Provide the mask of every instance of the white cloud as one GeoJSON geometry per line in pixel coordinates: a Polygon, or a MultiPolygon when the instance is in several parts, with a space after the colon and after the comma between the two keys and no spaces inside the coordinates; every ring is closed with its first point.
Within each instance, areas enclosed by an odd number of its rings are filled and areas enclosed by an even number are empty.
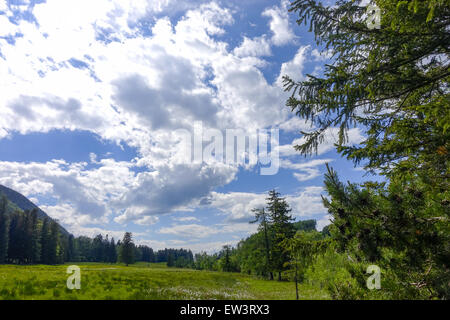
{"type": "Polygon", "coordinates": [[[273,34],[271,40],[273,44],[278,46],[285,45],[289,43],[295,39],[295,35],[293,31],[290,26],[288,13],[288,9],[289,1],[285,0],[281,0],[281,5],[266,9],[263,13],[263,16],[266,16],[270,18],[270,22],[269,26],[273,34]]]}
{"type": "Polygon", "coordinates": [[[293,210],[292,211],[293,216],[298,217],[311,217],[327,213],[326,209],[323,205],[321,195],[324,191],[322,187],[314,186],[310,186],[296,194],[291,196],[287,196],[286,199],[291,206],[293,210]]]}
{"type": "Polygon", "coordinates": [[[216,234],[220,231],[213,227],[203,225],[193,224],[188,224],[184,225],[174,225],[170,227],[164,227],[159,230],[158,233],[165,234],[173,235],[187,239],[192,239],[205,238],[216,234]]]}
{"type": "Polygon", "coordinates": [[[326,226],[331,224],[330,218],[331,220],[332,218],[332,216],[330,215],[325,215],[323,218],[318,220],[317,223],[317,229],[318,231],[322,231],[322,229],[326,226]]]}
{"type": "Polygon", "coordinates": [[[283,87],[283,76],[287,76],[295,81],[301,81],[305,79],[304,70],[305,63],[307,60],[307,56],[310,50],[310,46],[303,46],[298,49],[296,54],[292,60],[288,62],[282,64],[280,72],[276,82],[278,86],[283,87]]]}
{"type": "Polygon", "coordinates": [[[151,247],[155,250],[158,250],[166,248],[179,248],[190,249],[194,253],[207,252],[211,254],[220,251],[225,245],[229,245],[233,246],[237,244],[240,240],[218,241],[213,241],[201,242],[197,239],[193,239],[193,241],[175,240],[169,240],[163,241],[157,240],[141,239],[134,241],[138,244],[146,245],[151,247]]]}
{"type": "Polygon", "coordinates": [[[297,116],[294,116],[289,119],[280,125],[280,129],[285,131],[288,132],[298,132],[307,130],[311,129],[311,124],[306,121],[306,120],[301,118],[297,116]]]}
{"type": "MultiPolygon", "coordinates": [[[[247,223],[255,218],[252,209],[257,208],[262,208],[266,206],[267,193],[257,194],[259,193],[250,193],[238,192],[222,193],[212,192],[210,197],[207,203],[210,207],[218,209],[222,214],[226,216],[225,220],[234,226],[237,224],[247,223]]],[[[303,189],[297,193],[287,195],[286,198],[292,209],[292,213],[294,217],[309,217],[317,215],[324,214],[326,210],[323,205],[321,195],[324,191],[322,187],[315,186],[311,186],[303,189]]]]}
{"type": "MultiPolygon", "coordinates": [[[[44,163],[34,163],[0,162],[0,184],[6,185],[27,196],[45,196],[55,198],[59,203],[55,206],[48,206],[49,214],[53,214],[60,220],[65,214],[69,220],[78,216],[84,216],[78,222],[87,224],[97,221],[105,221],[106,217],[112,213],[109,203],[127,190],[135,180],[135,175],[130,169],[133,165],[127,162],[119,162],[109,159],[102,159],[100,168],[89,170],[85,169],[86,163],[77,163],[69,164],[64,161],[55,160],[44,163]]],[[[72,223],[72,219],[66,223],[72,223]]]]}
{"type": "MultiPolygon", "coordinates": [[[[0,36],[5,37],[6,37],[10,35],[14,35],[18,30],[18,26],[17,26],[9,21],[8,17],[5,15],[0,15],[0,36]]],[[[0,9],[1,11],[1,7],[0,9]]]]}
{"type": "Polygon", "coordinates": [[[240,46],[234,49],[234,54],[239,57],[244,57],[251,56],[256,57],[265,56],[269,56],[272,54],[270,44],[267,40],[263,35],[262,37],[258,37],[251,39],[246,36],[240,46]]]}
{"type": "Polygon", "coordinates": [[[266,194],[260,194],[239,192],[223,193],[212,192],[210,198],[208,199],[208,203],[212,208],[216,208],[221,212],[226,215],[226,221],[235,222],[248,222],[254,218],[254,213],[251,211],[255,208],[261,208],[265,206],[265,202],[266,194]]]}
{"type": "MultiPolygon", "coordinates": [[[[138,158],[128,162],[120,162],[94,155],[90,156],[90,163],[68,163],[58,160],[41,163],[0,162],[0,182],[30,196],[53,197],[57,204],[44,206],[50,215],[60,220],[70,231],[92,233],[99,230],[87,226],[94,223],[102,224],[114,221],[120,224],[133,223],[144,226],[158,223],[160,215],[173,212],[194,210],[204,198],[210,199],[212,206],[225,215],[229,224],[202,229],[208,234],[213,231],[232,233],[233,228],[244,233],[254,228],[246,223],[252,216],[251,209],[264,204],[265,194],[238,193],[224,194],[214,193],[215,188],[231,183],[238,171],[238,167],[219,163],[193,165],[180,162],[180,136],[175,129],[182,128],[191,129],[193,121],[202,120],[207,128],[242,128],[247,131],[280,125],[284,131],[295,131],[308,125],[297,118],[289,118],[291,112],[283,105],[288,95],[280,90],[279,83],[269,84],[260,68],[266,63],[258,57],[271,55],[271,45],[284,45],[293,41],[295,36],[289,24],[286,1],[263,12],[270,20],[271,39],[266,35],[253,38],[244,37],[240,46],[231,51],[221,39],[226,26],[233,23],[232,11],[212,2],[185,11],[177,23],[164,16],[167,10],[184,10],[194,5],[188,1],[152,1],[142,0],[130,2],[102,0],[92,1],[49,0],[34,7],[33,11],[37,24],[21,20],[17,25],[10,22],[5,15],[0,15],[0,32],[7,34],[21,33],[13,45],[0,38],[0,85],[3,91],[0,100],[0,139],[11,133],[48,132],[52,130],[87,130],[103,138],[137,148],[138,158]],[[145,33],[139,22],[155,22],[145,33]]],[[[279,73],[302,77],[308,47],[301,47],[292,60],[283,64],[279,73]]],[[[296,178],[303,181],[317,175],[316,165],[281,163],[296,170],[296,178]]],[[[295,155],[290,144],[279,148],[283,157],[295,155]]],[[[166,228],[165,233],[173,235],[180,230],[166,228]]],[[[191,231],[203,227],[191,223],[191,231]]],[[[309,193],[304,198],[315,204],[309,193]]],[[[197,222],[191,218],[181,222],[197,222]]]]}
{"type": "Polygon", "coordinates": [[[321,175],[321,172],[316,168],[305,168],[303,172],[299,173],[298,172],[294,172],[293,174],[296,179],[301,182],[310,180],[315,178],[321,175]]]}
{"type": "Polygon", "coordinates": [[[7,0],[0,0],[0,11],[1,11],[5,12],[8,8],[6,1],[7,0]]]}
{"type": "Polygon", "coordinates": [[[198,222],[201,220],[197,218],[192,216],[187,216],[189,217],[173,217],[171,218],[175,221],[184,222],[198,222]]]}

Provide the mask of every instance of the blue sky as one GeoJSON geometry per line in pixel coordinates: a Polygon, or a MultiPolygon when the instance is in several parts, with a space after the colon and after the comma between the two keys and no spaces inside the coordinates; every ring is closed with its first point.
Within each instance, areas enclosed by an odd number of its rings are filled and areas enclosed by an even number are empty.
{"type": "MultiPolygon", "coordinates": [[[[0,1],[0,84],[3,92],[0,98],[0,183],[23,193],[74,234],[92,236],[101,233],[120,238],[125,230],[133,232],[136,241],[156,248],[177,247],[213,251],[225,244],[233,244],[255,231],[255,226],[248,223],[252,219],[251,209],[262,206],[268,190],[275,188],[287,198],[297,219],[317,219],[321,228],[328,223],[327,213],[321,203],[325,163],[329,162],[347,180],[362,181],[364,172],[336,154],[333,148],[337,130],[329,130],[317,156],[304,158],[292,149],[301,139],[300,130],[311,130],[310,125],[292,115],[284,104],[288,95],[282,90],[281,77],[286,74],[298,80],[304,79],[307,74],[320,74],[329,57],[316,46],[306,27],[295,25],[295,15],[287,12],[288,1],[204,1],[144,0],[134,1],[98,0],[0,1]],[[275,128],[279,130],[279,147],[280,169],[276,175],[261,175],[259,166],[229,164],[222,162],[192,163],[182,162],[179,129],[193,130],[193,124],[200,121],[206,129],[239,129],[249,136],[257,130],[275,128]]],[[[357,144],[363,140],[361,129],[354,128],[349,131],[349,144],[357,144]]]]}

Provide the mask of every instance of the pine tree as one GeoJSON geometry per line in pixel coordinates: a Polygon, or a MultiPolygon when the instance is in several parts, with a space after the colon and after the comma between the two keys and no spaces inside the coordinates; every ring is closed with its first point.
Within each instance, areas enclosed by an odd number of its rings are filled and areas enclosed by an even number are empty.
{"type": "Polygon", "coordinates": [[[120,261],[126,264],[127,267],[130,264],[134,263],[134,244],[132,238],[132,233],[128,232],[127,231],[124,235],[123,239],[120,246],[120,261]]]}
{"type": "MultiPolygon", "coordinates": [[[[449,204],[447,198],[441,198],[439,194],[425,196],[428,186],[416,181],[405,188],[402,181],[392,180],[386,188],[385,183],[343,184],[339,179],[336,172],[329,167],[325,179],[325,186],[331,199],[324,198],[324,204],[333,218],[333,223],[330,227],[333,237],[339,246],[340,251],[350,256],[361,265],[348,265],[349,271],[358,280],[359,288],[354,288],[354,298],[363,298],[367,292],[364,279],[366,279],[364,264],[375,264],[384,270],[382,281],[383,291],[393,299],[418,299],[439,298],[448,299],[450,295],[449,283],[450,279],[449,265],[450,249],[450,225],[448,221],[449,204]]],[[[338,293],[347,291],[338,289],[338,293]]]]}
{"type": "Polygon", "coordinates": [[[249,223],[259,223],[258,230],[263,233],[264,238],[265,260],[265,269],[264,273],[268,273],[270,280],[273,280],[273,273],[270,269],[271,265],[270,256],[271,247],[270,249],[269,230],[270,227],[268,214],[263,207],[263,209],[254,209],[252,210],[255,215],[255,220],[249,223]]]}
{"type": "MultiPolygon", "coordinates": [[[[361,263],[376,263],[384,266],[387,274],[384,278],[383,291],[396,298],[449,298],[449,211],[450,97],[449,85],[450,75],[450,32],[450,7],[447,0],[375,0],[381,14],[381,25],[379,29],[369,29],[366,25],[366,8],[361,1],[339,1],[333,6],[324,6],[317,0],[297,0],[291,3],[291,10],[299,15],[298,23],[309,23],[318,43],[332,55],[331,63],[326,65],[323,76],[309,76],[299,83],[285,76],[285,88],[292,93],[286,104],[300,117],[310,122],[316,128],[311,132],[303,132],[302,144],[295,148],[306,156],[315,152],[329,130],[338,129],[337,151],[357,164],[364,163],[366,169],[384,176],[386,183],[344,184],[340,182],[335,172],[329,168],[325,181],[330,198],[323,201],[335,220],[329,229],[341,248],[361,263]],[[347,145],[349,131],[353,126],[364,132],[364,141],[358,145],[347,145]]],[[[353,269],[351,273],[363,286],[362,271],[353,269]]]]}
{"type": "Polygon", "coordinates": [[[66,256],[65,260],[70,262],[72,261],[76,261],[76,252],[74,236],[71,233],[68,237],[67,241],[67,245],[66,256]]]}
{"type": "Polygon", "coordinates": [[[294,237],[295,229],[292,222],[295,221],[290,214],[291,210],[289,205],[284,198],[281,198],[279,193],[275,190],[271,190],[267,199],[267,210],[270,218],[271,226],[274,235],[273,238],[272,254],[271,255],[272,269],[278,272],[278,280],[281,281],[281,273],[285,268],[285,263],[289,262],[289,257],[282,244],[284,240],[294,237]]]}
{"type": "Polygon", "coordinates": [[[175,265],[175,259],[173,254],[171,253],[169,253],[167,259],[167,266],[170,267],[174,267],[175,265]]]}
{"type": "Polygon", "coordinates": [[[362,0],[340,1],[334,6],[323,6],[318,0],[298,0],[291,3],[291,11],[299,15],[298,23],[309,24],[318,45],[325,48],[333,57],[321,77],[309,75],[305,81],[297,82],[285,76],[285,88],[293,94],[286,104],[298,115],[316,127],[312,132],[304,132],[303,143],[296,148],[303,154],[307,155],[317,151],[318,145],[323,142],[328,129],[335,128],[339,129],[338,151],[357,163],[365,160],[366,169],[380,171],[388,175],[399,174],[412,170],[424,177],[432,175],[437,188],[447,188],[450,145],[450,99],[449,84],[450,76],[449,63],[450,49],[449,45],[450,7],[447,0],[409,0],[405,1],[391,0],[375,1],[380,10],[381,23],[379,29],[369,29],[366,24],[366,6],[361,5],[362,0]],[[349,130],[354,126],[364,131],[365,140],[358,146],[347,146],[349,130]]]}
{"type": "Polygon", "coordinates": [[[29,262],[32,263],[37,263],[40,259],[40,238],[38,220],[37,209],[33,209],[29,214],[29,227],[30,247],[29,262]]]}
{"type": "Polygon", "coordinates": [[[57,262],[61,262],[59,257],[60,257],[61,252],[57,249],[62,249],[58,247],[59,241],[59,235],[58,224],[54,221],[52,220],[50,224],[49,246],[48,249],[48,263],[51,264],[56,264],[57,262]]]}
{"type": "Polygon", "coordinates": [[[222,271],[227,272],[231,272],[232,270],[230,258],[230,246],[226,245],[224,246],[223,247],[223,260],[222,271]]]}
{"type": "Polygon", "coordinates": [[[116,263],[117,261],[117,254],[116,247],[115,243],[114,238],[111,238],[109,249],[109,261],[112,263],[116,263]]]}
{"type": "Polygon", "coordinates": [[[23,212],[15,212],[11,217],[9,233],[8,258],[9,262],[22,264],[22,263],[26,262],[26,249],[27,239],[25,219],[23,212]]]}
{"type": "Polygon", "coordinates": [[[50,241],[49,236],[50,228],[49,223],[50,223],[48,218],[44,218],[43,224],[41,230],[41,238],[40,236],[41,242],[41,257],[40,262],[44,264],[49,264],[50,262],[50,241]]]}
{"type": "Polygon", "coordinates": [[[0,264],[2,264],[6,262],[8,253],[9,235],[9,218],[6,211],[7,211],[7,200],[5,196],[2,196],[0,200],[0,264]]]}

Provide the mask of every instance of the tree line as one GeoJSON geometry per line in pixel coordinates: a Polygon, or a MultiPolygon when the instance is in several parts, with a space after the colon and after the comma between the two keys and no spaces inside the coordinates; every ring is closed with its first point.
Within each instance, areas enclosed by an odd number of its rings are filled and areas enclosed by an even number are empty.
{"type": "Polygon", "coordinates": [[[3,195],[0,199],[0,264],[8,263],[13,264],[61,264],[65,262],[91,262],[114,263],[121,262],[128,265],[137,262],[164,262],[176,267],[191,267],[193,262],[193,255],[190,250],[182,249],[166,249],[155,251],[150,247],[145,245],[135,245],[131,233],[126,232],[122,240],[116,240],[100,234],[92,238],[84,236],[77,237],[62,232],[58,223],[50,218],[39,219],[37,209],[21,211],[17,210],[12,211],[8,207],[8,199],[3,195]]]}

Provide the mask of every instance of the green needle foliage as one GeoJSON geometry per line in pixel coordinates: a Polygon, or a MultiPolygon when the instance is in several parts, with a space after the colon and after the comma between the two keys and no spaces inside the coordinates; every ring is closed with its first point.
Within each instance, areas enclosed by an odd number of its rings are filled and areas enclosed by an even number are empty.
{"type": "Polygon", "coordinates": [[[382,169],[385,174],[412,168],[435,172],[439,175],[448,168],[448,151],[450,147],[450,98],[449,94],[450,64],[450,0],[410,1],[384,0],[372,1],[381,9],[381,29],[369,29],[366,25],[366,7],[360,5],[361,1],[337,1],[337,6],[326,7],[314,0],[293,1],[290,10],[299,14],[298,23],[309,23],[318,43],[332,54],[333,64],[326,65],[323,77],[309,75],[306,81],[296,82],[284,76],[285,89],[293,93],[287,104],[297,115],[310,121],[318,129],[305,133],[306,142],[296,147],[304,155],[317,151],[318,144],[323,141],[325,130],[332,127],[339,127],[338,151],[357,163],[368,159],[367,169],[382,169]],[[367,139],[358,147],[346,147],[348,128],[359,126],[366,129],[367,139]]]}
{"type": "MultiPolygon", "coordinates": [[[[394,180],[386,187],[382,184],[368,182],[362,185],[349,183],[345,185],[339,180],[335,171],[328,167],[328,172],[325,177],[325,186],[332,200],[324,199],[324,203],[334,218],[331,232],[339,247],[339,251],[349,253],[356,263],[348,266],[359,284],[358,293],[346,297],[365,297],[367,293],[365,282],[367,277],[365,267],[370,264],[378,265],[384,272],[382,278],[382,294],[388,299],[416,298],[420,299],[433,298],[449,298],[449,288],[450,274],[448,270],[450,254],[450,226],[448,222],[449,205],[446,203],[449,193],[428,193],[426,185],[415,181],[408,184],[394,180]]],[[[346,289],[345,294],[350,294],[346,289]]]]}
{"type": "MultiPolygon", "coordinates": [[[[133,264],[135,262],[134,251],[135,246],[132,237],[132,233],[128,232],[127,231],[124,235],[122,242],[120,246],[119,253],[120,260],[128,266],[129,264],[133,264]]],[[[171,257],[170,255],[169,258],[171,257]]]]}
{"type": "Polygon", "coordinates": [[[361,6],[362,1],[337,1],[335,6],[326,7],[314,0],[299,0],[292,2],[290,10],[299,15],[298,23],[309,24],[318,44],[332,55],[332,63],[325,66],[324,76],[311,76],[299,83],[285,76],[285,89],[293,93],[286,103],[297,115],[311,122],[313,131],[304,133],[304,143],[295,148],[305,155],[316,153],[327,129],[339,127],[339,139],[336,146],[339,153],[358,164],[363,163],[368,171],[383,174],[386,183],[343,184],[330,167],[324,181],[331,199],[324,199],[324,203],[333,217],[333,224],[329,228],[341,251],[346,253],[352,262],[348,269],[358,285],[336,288],[334,298],[371,298],[365,283],[366,276],[364,268],[369,264],[377,264],[383,269],[381,296],[389,298],[449,298],[450,264],[449,192],[450,108],[449,80],[450,76],[450,0],[409,1],[383,0],[371,1],[381,9],[381,25],[379,29],[369,29],[366,25],[366,7],[361,6]],[[349,147],[347,133],[352,126],[364,130],[365,140],[359,145],[349,147]]]}

